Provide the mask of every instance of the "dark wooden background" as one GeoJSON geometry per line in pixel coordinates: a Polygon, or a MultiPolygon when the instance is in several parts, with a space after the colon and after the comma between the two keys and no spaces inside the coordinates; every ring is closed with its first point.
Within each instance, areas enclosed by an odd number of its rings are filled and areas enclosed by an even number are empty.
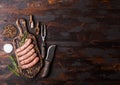
{"type": "Polygon", "coordinates": [[[120,29],[120,0],[0,0],[0,85],[120,85],[120,29]],[[6,66],[10,63],[10,61],[8,57],[3,51],[2,47],[4,43],[8,43],[12,41],[10,40],[6,40],[2,34],[3,29],[6,25],[10,24],[14,24],[15,26],[15,22],[18,18],[22,18],[29,19],[30,14],[34,15],[35,21],[39,20],[40,21],[47,24],[48,28],[47,29],[48,32],[47,37],[47,41],[48,45],[53,44],[59,45],[57,46],[55,58],[53,64],[51,73],[49,77],[44,79],[39,79],[31,81],[27,81],[20,78],[12,74],[6,66]]]}

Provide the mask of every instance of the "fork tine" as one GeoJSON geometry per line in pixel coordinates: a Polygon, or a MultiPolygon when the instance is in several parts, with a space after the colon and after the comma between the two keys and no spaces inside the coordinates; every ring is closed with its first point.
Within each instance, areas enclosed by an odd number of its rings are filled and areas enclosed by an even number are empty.
{"type": "Polygon", "coordinates": [[[41,24],[41,38],[43,35],[43,24],[41,24]]]}
{"type": "Polygon", "coordinates": [[[44,23],[44,37],[46,37],[46,25],[44,23]]]}
{"type": "Polygon", "coordinates": [[[46,26],[47,25],[43,24],[41,26],[41,36],[44,37],[46,36],[46,26]]]}

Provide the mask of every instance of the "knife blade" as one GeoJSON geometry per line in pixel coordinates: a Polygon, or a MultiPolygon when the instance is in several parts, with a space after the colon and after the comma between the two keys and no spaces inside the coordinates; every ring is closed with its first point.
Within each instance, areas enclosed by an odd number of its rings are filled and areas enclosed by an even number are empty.
{"type": "Polygon", "coordinates": [[[53,45],[49,46],[47,53],[47,55],[45,59],[45,64],[41,77],[43,77],[43,78],[47,76],[49,72],[51,63],[54,57],[54,53],[55,51],[56,45],[53,45]]]}

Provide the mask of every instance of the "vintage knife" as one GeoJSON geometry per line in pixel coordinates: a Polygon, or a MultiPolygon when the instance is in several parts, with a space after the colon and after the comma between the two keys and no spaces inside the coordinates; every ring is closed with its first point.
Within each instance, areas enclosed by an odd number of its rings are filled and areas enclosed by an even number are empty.
{"type": "Polygon", "coordinates": [[[50,65],[53,59],[56,46],[57,45],[51,45],[48,49],[46,58],[45,59],[45,64],[41,77],[43,77],[43,78],[47,76],[49,72],[50,68],[50,65]]]}

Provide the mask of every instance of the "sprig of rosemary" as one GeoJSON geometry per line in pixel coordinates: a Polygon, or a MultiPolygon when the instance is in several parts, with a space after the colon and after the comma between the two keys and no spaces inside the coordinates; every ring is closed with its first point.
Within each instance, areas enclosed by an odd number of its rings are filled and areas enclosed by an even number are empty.
{"type": "Polygon", "coordinates": [[[10,71],[14,73],[16,76],[20,76],[18,72],[14,69],[13,69],[11,65],[6,66],[8,67],[10,71]]]}
{"type": "Polygon", "coordinates": [[[13,56],[11,56],[9,57],[12,62],[12,63],[16,70],[17,69],[18,71],[18,67],[13,56]]]}
{"type": "Polygon", "coordinates": [[[24,44],[27,37],[27,32],[25,31],[20,43],[20,47],[21,46],[24,44]]]}
{"type": "Polygon", "coordinates": [[[11,72],[13,72],[16,76],[20,76],[18,72],[17,73],[18,67],[14,58],[14,56],[9,56],[10,59],[12,63],[11,64],[13,65],[9,65],[7,66],[11,72]]]}

